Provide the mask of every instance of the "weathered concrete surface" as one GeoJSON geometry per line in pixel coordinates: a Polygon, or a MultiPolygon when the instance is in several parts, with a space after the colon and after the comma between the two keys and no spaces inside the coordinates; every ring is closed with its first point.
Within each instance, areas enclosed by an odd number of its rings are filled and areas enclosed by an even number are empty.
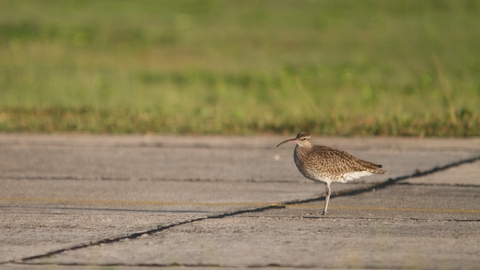
{"type": "Polygon", "coordinates": [[[304,179],[297,171],[292,160],[293,144],[274,148],[286,136],[233,137],[44,135],[0,134],[0,269],[27,269],[78,268],[82,266],[113,266],[117,269],[140,269],[145,267],[182,265],[190,268],[221,267],[226,268],[271,267],[360,268],[452,268],[477,269],[480,261],[480,139],[317,138],[314,142],[346,150],[358,157],[382,164],[391,173],[344,184],[334,184],[329,216],[321,217],[323,186],[304,179]]]}

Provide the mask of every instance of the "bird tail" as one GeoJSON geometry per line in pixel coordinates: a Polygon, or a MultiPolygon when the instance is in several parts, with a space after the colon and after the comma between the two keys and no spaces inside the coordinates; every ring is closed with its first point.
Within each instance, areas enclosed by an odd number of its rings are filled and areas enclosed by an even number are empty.
{"type": "Polygon", "coordinates": [[[363,160],[359,160],[360,163],[365,167],[366,171],[368,171],[374,173],[382,174],[386,174],[389,172],[382,169],[380,169],[384,166],[367,161],[363,160]]]}

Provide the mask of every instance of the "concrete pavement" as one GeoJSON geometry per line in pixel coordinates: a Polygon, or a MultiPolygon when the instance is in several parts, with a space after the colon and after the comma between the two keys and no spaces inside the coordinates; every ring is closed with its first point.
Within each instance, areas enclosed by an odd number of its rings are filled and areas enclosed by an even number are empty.
{"type": "Polygon", "coordinates": [[[155,267],[180,266],[191,268],[356,268],[403,268],[480,269],[480,139],[332,138],[314,138],[314,143],[327,145],[348,151],[360,158],[383,164],[390,174],[367,177],[348,184],[334,184],[328,216],[321,216],[324,187],[303,178],[292,163],[293,144],[276,149],[274,145],[289,136],[227,137],[164,136],[46,135],[0,134],[0,269],[83,269],[87,267],[112,267],[116,269],[141,269],[155,267]]]}

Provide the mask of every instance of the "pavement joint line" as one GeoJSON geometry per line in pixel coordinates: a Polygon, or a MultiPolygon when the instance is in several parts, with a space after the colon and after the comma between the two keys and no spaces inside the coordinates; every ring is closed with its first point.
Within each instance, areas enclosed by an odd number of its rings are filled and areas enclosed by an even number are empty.
{"type": "MultiPolygon", "coordinates": [[[[211,207],[239,206],[248,207],[273,207],[295,209],[323,209],[323,206],[319,205],[312,205],[277,203],[246,203],[224,202],[220,203],[176,202],[156,202],[116,201],[88,200],[63,200],[43,198],[23,199],[25,198],[0,198],[0,200],[9,201],[48,202],[91,203],[100,203],[105,204],[109,203],[116,204],[122,204],[146,205],[150,204],[159,205],[206,206],[211,207]]],[[[351,206],[333,205],[332,208],[339,209],[381,211],[428,212],[449,213],[480,213],[480,209],[459,209],[437,208],[393,208],[379,207],[357,206],[351,206]]],[[[65,210],[82,210],[103,211],[108,210],[115,211],[166,212],[166,210],[149,210],[131,209],[99,208],[77,207],[60,207],[38,206],[0,206],[0,208],[20,208],[24,209],[29,208],[43,208],[65,210]]],[[[207,212],[209,211],[191,210],[171,210],[171,212],[207,212]]]]}
{"type": "MultiPolygon", "coordinates": [[[[334,209],[338,209],[359,210],[382,211],[388,211],[411,212],[426,212],[449,213],[480,213],[480,209],[453,209],[431,208],[409,208],[411,207],[403,208],[398,208],[376,207],[358,206],[354,206],[336,205],[331,207],[334,209]]],[[[323,206],[317,205],[287,205],[286,208],[295,209],[323,209],[323,206]]]]}
{"type": "MultiPolygon", "coordinates": [[[[187,220],[158,227],[154,229],[134,233],[117,237],[102,239],[97,241],[75,245],[73,246],[55,250],[42,254],[12,260],[4,262],[0,262],[0,265],[9,263],[14,264],[25,264],[29,261],[37,259],[46,258],[66,252],[86,248],[103,244],[109,244],[118,242],[125,239],[135,239],[146,234],[152,234],[164,231],[179,226],[209,219],[222,218],[240,215],[246,213],[261,212],[272,209],[286,208],[292,205],[324,200],[326,196],[317,196],[317,197],[300,200],[293,200],[282,203],[249,209],[242,209],[230,212],[187,220]]],[[[468,163],[472,163],[480,159],[480,155],[472,158],[465,159],[442,166],[437,166],[431,169],[409,175],[401,176],[394,178],[390,178],[385,181],[368,187],[345,191],[336,192],[331,195],[335,196],[353,196],[378,189],[383,189],[406,179],[416,178],[432,174],[468,163]]]]}
{"type": "Polygon", "coordinates": [[[173,201],[140,201],[118,200],[110,200],[88,199],[78,199],[56,198],[33,198],[11,197],[0,197],[0,201],[23,202],[29,202],[52,203],[74,203],[81,204],[79,203],[90,204],[111,204],[118,205],[116,204],[131,205],[163,205],[170,206],[168,205],[181,206],[195,206],[218,207],[232,206],[259,207],[263,207],[279,203],[275,203],[261,202],[257,203],[239,202],[195,202],[173,201]]]}
{"type": "Polygon", "coordinates": [[[237,183],[241,182],[252,183],[293,183],[304,184],[304,182],[300,182],[293,180],[265,180],[243,179],[233,179],[229,180],[208,178],[160,178],[138,177],[111,177],[101,176],[97,177],[79,176],[72,176],[68,175],[62,176],[54,175],[56,176],[47,176],[17,175],[1,175],[0,179],[5,180],[70,180],[93,181],[131,181],[174,182],[206,182],[237,183]]]}
{"type": "MultiPolygon", "coordinates": [[[[179,141],[181,140],[169,141],[159,141],[161,136],[150,137],[149,135],[145,136],[139,136],[137,140],[131,141],[117,140],[112,142],[107,141],[103,138],[98,138],[93,140],[75,140],[76,136],[64,136],[60,135],[53,139],[44,139],[38,140],[25,137],[10,140],[0,136],[0,146],[9,146],[16,145],[23,146],[27,145],[40,146],[56,146],[60,147],[69,146],[84,146],[97,148],[116,147],[120,148],[141,147],[170,148],[186,148],[209,149],[265,149],[269,150],[273,148],[268,141],[255,144],[238,142],[222,143],[212,143],[212,141],[205,142],[179,141]]],[[[460,150],[458,149],[474,152],[479,148],[476,140],[473,140],[473,145],[450,145],[445,147],[441,147],[418,145],[390,145],[385,142],[381,143],[376,146],[370,146],[354,144],[349,146],[350,149],[369,151],[374,151],[380,149],[413,149],[418,150],[427,149],[439,152],[443,151],[460,150]]],[[[331,145],[342,149],[342,142],[337,142],[331,145]]],[[[211,138],[221,138],[226,136],[214,136],[211,138]]],[[[116,138],[122,138],[122,135],[116,138]]],[[[244,136],[239,136],[243,138],[244,136]]]]}
{"type": "Polygon", "coordinates": [[[480,181],[479,184],[465,184],[459,183],[455,184],[443,183],[418,183],[400,182],[402,183],[397,183],[397,185],[414,186],[432,186],[451,187],[461,187],[476,188],[480,188],[480,181]]]}
{"type": "MultiPolygon", "coordinates": [[[[480,222],[480,219],[442,219],[420,218],[397,217],[363,217],[341,216],[327,216],[327,217],[316,215],[313,215],[309,216],[301,216],[300,219],[332,219],[336,220],[340,219],[347,220],[384,220],[391,221],[408,220],[426,222],[433,222],[431,221],[440,222],[480,222]]],[[[258,217],[256,216],[249,216],[250,218],[254,217],[258,217]]]]}
{"type": "MultiPolygon", "coordinates": [[[[26,175],[22,176],[16,175],[1,175],[0,179],[23,180],[87,180],[118,181],[130,181],[134,180],[139,181],[172,181],[176,182],[180,181],[187,182],[254,182],[269,183],[273,182],[277,183],[297,183],[297,181],[286,180],[264,181],[255,181],[255,179],[239,179],[226,181],[221,179],[212,179],[190,178],[186,179],[162,178],[136,177],[119,177],[101,176],[97,177],[75,176],[68,175],[62,176],[36,176],[26,175]]],[[[429,170],[421,171],[417,171],[412,174],[398,177],[393,180],[397,181],[424,176],[437,171],[441,171],[468,163],[473,163],[480,160],[480,155],[465,159],[445,165],[435,167],[429,170]]],[[[360,181],[362,180],[354,182],[358,184],[367,183],[366,181],[360,181]]],[[[401,183],[404,184],[412,184],[410,183],[401,183]]],[[[298,184],[302,184],[300,181],[298,184]]],[[[461,183],[456,185],[462,185],[461,183]]]]}
{"type": "Polygon", "coordinates": [[[40,266],[86,266],[109,267],[157,267],[155,268],[162,267],[175,267],[198,268],[241,268],[239,269],[247,268],[251,269],[272,268],[276,268],[280,269],[284,268],[291,269],[305,269],[318,268],[318,266],[314,264],[308,265],[302,265],[279,264],[275,263],[261,264],[255,264],[243,266],[232,265],[210,264],[206,264],[198,263],[200,264],[178,263],[163,264],[161,263],[141,263],[137,264],[121,263],[97,263],[99,264],[91,263],[59,263],[37,262],[30,262],[26,263],[11,263],[19,265],[40,266]]]}

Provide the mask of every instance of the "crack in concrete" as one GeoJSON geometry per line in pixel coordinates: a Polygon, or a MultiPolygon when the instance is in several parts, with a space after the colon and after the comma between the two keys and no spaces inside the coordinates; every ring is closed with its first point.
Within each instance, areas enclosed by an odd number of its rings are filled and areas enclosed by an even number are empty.
{"type": "Polygon", "coordinates": [[[31,261],[37,259],[46,258],[66,252],[90,247],[94,246],[98,246],[104,244],[109,244],[118,242],[122,240],[128,239],[130,240],[138,238],[144,235],[149,235],[157,233],[168,229],[186,224],[190,224],[195,222],[204,220],[209,219],[221,218],[238,215],[245,213],[261,212],[270,209],[280,208],[284,208],[286,206],[272,205],[268,205],[270,206],[259,207],[251,209],[243,209],[219,214],[210,216],[187,220],[180,222],[158,227],[150,230],[142,231],[122,236],[112,238],[108,238],[88,243],[81,244],[66,248],[56,250],[42,254],[26,257],[20,259],[7,261],[8,262],[1,262],[0,265],[8,263],[17,264],[26,264],[26,262],[31,261]]]}
{"type": "Polygon", "coordinates": [[[401,183],[397,183],[397,185],[410,186],[429,186],[434,187],[432,186],[439,187],[456,187],[475,188],[480,188],[480,184],[458,184],[440,183],[413,183],[403,182],[401,183]]]}
{"type": "MultiPolygon", "coordinates": [[[[235,216],[247,213],[262,212],[267,210],[284,208],[289,205],[301,204],[324,200],[326,196],[317,196],[317,197],[300,200],[294,200],[276,204],[248,209],[242,209],[230,212],[193,219],[158,227],[154,229],[139,232],[117,237],[103,239],[88,243],[80,244],[73,246],[48,252],[46,253],[3,262],[0,262],[0,265],[7,264],[27,264],[32,265],[36,263],[30,263],[28,262],[38,259],[46,258],[66,252],[86,248],[103,244],[110,244],[118,242],[125,239],[135,239],[140,237],[145,234],[149,235],[170,229],[179,226],[209,219],[216,219],[235,216]]],[[[416,173],[387,179],[386,181],[374,184],[368,187],[332,193],[332,196],[353,196],[367,192],[369,192],[373,189],[384,189],[401,181],[408,179],[420,177],[447,170],[451,168],[480,160],[480,156],[465,159],[442,166],[438,166],[426,171],[416,173]]],[[[119,264],[115,266],[129,266],[124,264],[119,264]]],[[[216,267],[216,265],[207,265],[207,267],[216,267]]],[[[275,265],[275,267],[285,267],[280,265],[275,265]]],[[[254,266],[254,268],[262,268],[258,266],[254,266]]],[[[470,220],[474,222],[479,220],[470,220]]],[[[187,265],[178,265],[182,267],[187,265]]],[[[103,266],[101,264],[96,265],[103,266]]],[[[270,264],[268,267],[272,267],[270,264]]]]}
{"type": "Polygon", "coordinates": [[[199,268],[248,268],[257,269],[266,268],[274,268],[303,269],[318,268],[318,265],[294,265],[286,264],[284,265],[275,263],[263,264],[255,264],[243,266],[240,267],[236,265],[205,264],[199,263],[200,264],[177,263],[164,264],[160,263],[142,263],[138,264],[118,263],[101,263],[97,264],[87,263],[59,263],[55,264],[49,263],[24,263],[21,265],[42,266],[80,266],[113,267],[163,267],[176,267],[199,268]]]}

